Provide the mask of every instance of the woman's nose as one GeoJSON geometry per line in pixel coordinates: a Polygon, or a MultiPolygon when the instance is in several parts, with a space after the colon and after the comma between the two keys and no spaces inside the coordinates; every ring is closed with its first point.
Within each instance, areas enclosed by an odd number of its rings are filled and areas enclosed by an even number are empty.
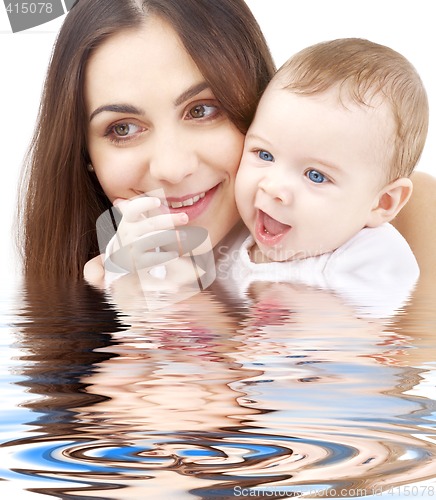
{"type": "Polygon", "coordinates": [[[178,137],[172,139],[156,140],[149,166],[151,176],[160,181],[172,184],[178,184],[186,177],[192,174],[197,170],[198,164],[198,157],[194,148],[183,142],[183,137],[178,137]]]}

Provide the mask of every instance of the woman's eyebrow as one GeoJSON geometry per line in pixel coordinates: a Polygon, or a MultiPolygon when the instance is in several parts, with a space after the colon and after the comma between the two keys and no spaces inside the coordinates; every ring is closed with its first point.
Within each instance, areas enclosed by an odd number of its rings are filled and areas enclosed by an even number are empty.
{"type": "Polygon", "coordinates": [[[182,104],[186,101],[190,99],[209,87],[208,82],[204,81],[197,84],[191,86],[178,97],[176,99],[174,102],[175,106],[178,106],[182,104]]]}
{"type": "MultiPolygon", "coordinates": [[[[103,105],[95,109],[91,114],[89,120],[90,122],[97,115],[103,112],[108,112],[125,113],[137,115],[144,115],[145,113],[143,110],[135,106],[127,104],[111,104],[107,105],[103,105]]],[[[209,87],[207,82],[203,81],[190,87],[179,96],[174,102],[175,106],[178,106],[182,104],[186,101],[190,99],[209,87]]]]}
{"type": "Polygon", "coordinates": [[[104,105],[99,107],[92,112],[90,116],[89,121],[91,121],[97,115],[103,112],[108,112],[125,113],[137,115],[141,115],[145,114],[143,110],[134,106],[127,104],[110,104],[108,105],[104,105]]]}

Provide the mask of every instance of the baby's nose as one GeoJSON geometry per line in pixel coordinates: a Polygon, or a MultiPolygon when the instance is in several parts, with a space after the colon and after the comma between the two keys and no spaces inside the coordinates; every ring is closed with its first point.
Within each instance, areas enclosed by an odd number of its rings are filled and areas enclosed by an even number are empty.
{"type": "Polygon", "coordinates": [[[291,204],[293,199],[293,190],[291,186],[287,183],[283,181],[283,177],[278,175],[271,175],[261,180],[258,187],[262,191],[267,195],[282,204],[287,205],[291,204]]]}

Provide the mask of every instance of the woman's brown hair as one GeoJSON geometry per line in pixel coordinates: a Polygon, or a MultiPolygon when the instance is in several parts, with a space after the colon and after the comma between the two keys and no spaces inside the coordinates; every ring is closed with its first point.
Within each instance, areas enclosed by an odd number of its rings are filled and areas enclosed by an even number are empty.
{"type": "Polygon", "coordinates": [[[86,144],[87,119],[84,102],[84,77],[86,64],[92,52],[110,36],[123,30],[141,27],[148,15],[158,16],[171,24],[231,120],[242,132],[246,131],[253,117],[259,99],[275,70],[271,55],[257,22],[243,0],[79,0],[67,15],[56,42],[45,83],[35,134],[30,147],[26,170],[23,175],[19,205],[20,249],[22,253],[25,276],[35,278],[80,279],[85,262],[99,253],[94,221],[111,205],[98,183],[96,177],[87,170],[88,156],[86,144]]]}

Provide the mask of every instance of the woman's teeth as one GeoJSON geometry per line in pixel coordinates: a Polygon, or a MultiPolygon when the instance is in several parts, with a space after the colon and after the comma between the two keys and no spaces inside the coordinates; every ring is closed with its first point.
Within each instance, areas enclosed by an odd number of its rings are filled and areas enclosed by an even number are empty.
{"type": "Polygon", "coordinates": [[[205,197],[206,193],[207,192],[204,192],[191,198],[186,199],[182,201],[172,201],[168,202],[167,200],[162,200],[162,204],[171,208],[179,208],[193,205],[201,199],[205,197]]]}

